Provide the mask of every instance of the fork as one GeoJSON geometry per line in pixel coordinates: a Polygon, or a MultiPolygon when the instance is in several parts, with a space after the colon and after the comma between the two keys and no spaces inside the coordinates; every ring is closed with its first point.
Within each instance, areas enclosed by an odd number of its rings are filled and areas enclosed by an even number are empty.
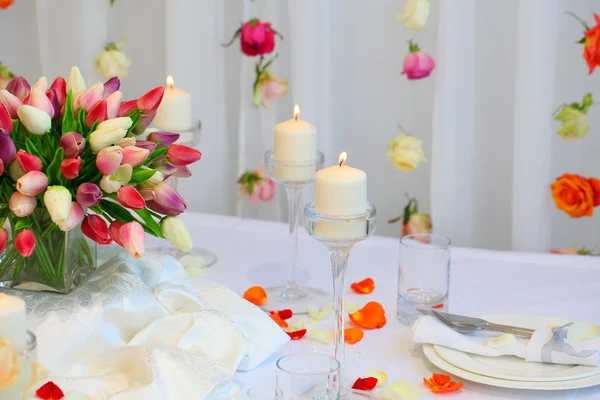
{"type": "Polygon", "coordinates": [[[436,318],[447,326],[459,333],[470,333],[482,330],[496,331],[508,333],[529,338],[532,336],[533,331],[528,329],[520,328],[497,324],[495,324],[485,321],[479,324],[468,324],[451,321],[436,311],[431,309],[431,312],[436,318]]]}

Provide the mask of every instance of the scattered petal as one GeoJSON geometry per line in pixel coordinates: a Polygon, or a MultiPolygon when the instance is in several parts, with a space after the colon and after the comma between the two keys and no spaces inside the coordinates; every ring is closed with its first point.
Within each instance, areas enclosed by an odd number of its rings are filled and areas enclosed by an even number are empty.
{"type": "Polygon", "coordinates": [[[265,291],[261,286],[255,286],[250,288],[243,294],[243,298],[252,303],[258,306],[265,304],[267,300],[267,295],[265,291]]]}
{"type": "Polygon", "coordinates": [[[326,318],[333,312],[334,308],[334,304],[333,302],[326,305],[321,309],[319,309],[309,304],[307,308],[309,316],[314,320],[320,321],[326,318]]]}
{"type": "Polygon", "coordinates": [[[499,348],[509,346],[514,344],[518,341],[517,340],[516,336],[512,334],[505,334],[495,337],[489,338],[486,343],[486,346],[492,348],[499,348]]]}
{"type": "Polygon", "coordinates": [[[279,317],[279,315],[271,313],[269,315],[272,320],[276,323],[282,328],[288,328],[288,323],[279,317]]]}
{"type": "Polygon", "coordinates": [[[288,309],[283,309],[285,310],[273,311],[269,313],[271,314],[275,314],[281,318],[283,320],[287,320],[291,318],[292,318],[293,314],[292,310],[288,309]]]}
{"type": "Polygon", "coordinates": [[[307,330],[305,329],[301,329],[301,330],[290,332],[285,332],[290,336],[291,340],[298,340],[305,336],[305,335],[307,332],[307,330]]]}
{"type": "Polygon", "coordinates": [[[440,393],[445,393],[452,392],[460,390],[463,386],[463,382],[448,382],[450,383],[446,386],[442,386],[442,387],[438,386],[434,386],[431,388],[433,392],[440,393]]]}
{"type": "Polygon", "coordinates": [[[333,330],[327,330],[311,329],[309,333],[309,337],[321,343],[326,344],[333,344],[335,339],[335,334],[333,330]]]}
{"type": "Polygon", "coordinates": [[[431,380],[437,385],[442,386],[443,386],[451,382],[451,380],[452,380],[450,376],[445,374],[440,374],[434,373],[431,380]]]}
{"type": "Polygon", "coordinates": [[[367,372],[366,375],[372,377],[377,378],[377,387],[382,386],[386,384],[388,380],[388,376],[387,375],[384,371],[372,369],[367,372]]]}
{"type": "Polygon", "coordinates": [[[60,388],[53,382],[49,381],[38,389],[36,392],[36,396],[41,399],[46,400],[59,400],[63,398],[64,394],[60,388]]]}
{"type": "Polygon", "coordinates": [[[369,302],[361,309],[353,313],[349,314],[351,321],[363,328],[368,329],[377,329],[381,328],[386,324],[385,311],[381,305],[377,302],[369,302]]]}
{"type": "Polygon", "coordinates": [[[402,396],[401,399],[406,400],[416,400],[422,397],[424,394],[416,385],[409,381],[403,380],[397,380],[380,392],[378,394],[386,400],[394,400],[398,399],[398,395],[402,396]]]}
{"type": "Polygon", "coordinates": [[[367,278],[359,282],[356,282],[351,284],[351,289],[355,292],[359,294],[368,294],[372,292],[375,288],[375,283],[373,279],[371,278],[367,278]]]}
{"type": "Polygon", "coordinates": [[[444,307],[444,303],[442,303],[432,306],[431,307],[431,308],[436,309],[440,309],[444,307]]]}
{"type": "Polygon", "coordinates": [[[423,382],[435,393],[442,393],[453,392],[461,389],[464,383],[460,382],[456,382],[452,381],[449,375],[442,374],[438,374],[434,373],[431,378],[423,378],[423,382]]]}
{"type": "Polygon", "coordinates": [[[575,322],[568,328],[567,335],[567,340],[575,342],[579,342],[600,335],[600,327],[594,324],[586,322],[575,322]]]}
{"type": "MultiPolygon", "coordinates": [[[[344,332],[345,338],[345,342],[349,344],[354,344],[360,341],[361,341],[364,336],[364,333],[362,329],[358,328],[347,328],[344,332]]],[[[374,375],[368,374],[366,375],[370,376],[374,375]]]]}
{"type": "Polygon", "coordinates": [[[303,329],[307,329],[311,326],[310,319],[306,317],[297,317],[292,320],[288,321],[286,321],[288,324],[288,331],[295,331],[303,329]]]}
{"type": "Polygon", "coordinates": [[[344,303],[344,305],[345,311],[349,313],[353,313],[357,311],[359,308],[357,304],[348,301],[344,303]]]}
{"type": "Polygon", "coordinates": [[[364,378],[358,378],[355,382],[352,387],[352,389],[366,391],[370,391],[374,389],[376,387],[377,383],[377,378],[373,377],[368,377],[364,378]]]}

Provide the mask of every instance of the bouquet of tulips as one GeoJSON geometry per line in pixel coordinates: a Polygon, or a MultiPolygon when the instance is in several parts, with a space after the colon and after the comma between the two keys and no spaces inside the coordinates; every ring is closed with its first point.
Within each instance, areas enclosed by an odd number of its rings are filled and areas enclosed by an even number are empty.
{"type": "Polygon", "coordinates": [[[125,248],[132,257],[139,258],[143,255],[145,233],[166,239],[182,251],[189,251],[192,246],[191,237],[178,217],[187,208],[186,201],[165,181],[169,176],[191,177],[188,165],[201,159],[201,153],[194,149],[175,144],[180,134],[165,132],[153,132],[141,141],[142,136],[151,122],[162,99],[165,88],[157,87],[135,100],[123,102],[119,79],[115,77],[87,88],[78,68],[72,67],[67,80],[59,76],[50,86],[44,76],[32,86],[22,77],[13,78],[0,93],[0,255],[0,280],[38,280],[61,291],[69,291],[63,281],[73,278],[72,264],[95,265],[87,238],[101,245],[116,243],[125,248]],[[67,245],[67,232],[81,232],[74,245],[67,245]]]}

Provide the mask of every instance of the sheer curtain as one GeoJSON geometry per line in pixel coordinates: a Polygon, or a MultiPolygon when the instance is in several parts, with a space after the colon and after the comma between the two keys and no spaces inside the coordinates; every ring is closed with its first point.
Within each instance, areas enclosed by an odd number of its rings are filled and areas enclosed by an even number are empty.
{"type": "MultiPolygon", "coordinates": [[[[341,150],[349,153],[349,164],[365,170],[369,178],[369,199],[378,206],[380,234],[397,235],[400,227],[384,223],[401,212],[407,193],[418,198],[422,210],[433,214],[435,230],[452,238],[455,245],[545,252],[550,247],[600,245],[599,217],[573,220],[555,209],[547,186],[563,172],[600,176],[600,165],[596,156],[600,141],[595,128],[600,122],[600,112],[590,111],[592,128],[585,139],[566,144],[557,136],[552,114],[561,103],[579,100],[586,91],[599,92],[596,76],[588,77],[580,46],[573,43],[581,36],[581,27],[563,12],[569,10],[589,20],[594,9],[600,10],[600,0],[486,0],[431,0],[432,11],[425,31],[409,32],[395,19],[405,0],[239,0],[117,0],[112,8],[107,0],[17,0],[11,8],[0,12],[0,23],[6,33],[0,43],[0,59],[17,72],[33,80],[42,73],[50,78],[67,72],[71,65],[79,65],[89,83],[99,78],[94,71],[94,58],[107,41],[127,37],[126,52],[133,61],[129,76],[122,81],[125,98],[134,98],[153,86],[163,84],[166,74],[173,74],[177,86],[193,94],[195,115],[203,124],[200,147],[204,157],[193,169],[194,176],[182,184],[182,191],[193,211],[276,219],[285,211],[284,198],[257,206],[238,201],[235,182],[241,171],[261,165],[264,152],[271,147],[273,124],[291,117],[293,104],[300,104],[302,117],[319,126],[319,149],[325,153],[327,166],[334,164],[341,150]],[[239,47],[222,48],[242,21],[254,17],[270,21],[286,38],[278,43],[274,73],[291,81],[287,98],[274,102],[272,110],[256,110],[251,104],[254,60],[240,54],[239,47]],[[394,169],[385,156],[386,142],[399,134],[398,124],[425,141],[424,150],[429,162],[408,175],[394,169]],[[437,69],[429,79],[409,81],[400,73],[410,37],[437,59],[437,69]]],[[[310,199],[313,191],[308,187],[305,198],[310,199]]]]}

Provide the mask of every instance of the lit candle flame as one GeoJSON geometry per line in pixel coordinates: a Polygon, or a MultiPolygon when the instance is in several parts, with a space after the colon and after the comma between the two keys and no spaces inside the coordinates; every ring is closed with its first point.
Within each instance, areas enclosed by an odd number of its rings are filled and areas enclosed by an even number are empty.
{"type": "Polygon", "coordinates": [[[294,118],[297,121],[299,117],[300,113],[300,109],[298,104],[297,103],[294,107],[294,112],[293,110],[294,118]]]}
{"type": "Polygon", "coordinates": [[[347,158],[347,154],[346,152],[342,152],[339,157],[339,166],[341,167],[345,162],[347,158]]]}
{"type": "Polygon", "coordinates": [[[166,80],[168,88],[173,89],[174,87],[174,80],[172,75],[169,75],[166,80]]]}

